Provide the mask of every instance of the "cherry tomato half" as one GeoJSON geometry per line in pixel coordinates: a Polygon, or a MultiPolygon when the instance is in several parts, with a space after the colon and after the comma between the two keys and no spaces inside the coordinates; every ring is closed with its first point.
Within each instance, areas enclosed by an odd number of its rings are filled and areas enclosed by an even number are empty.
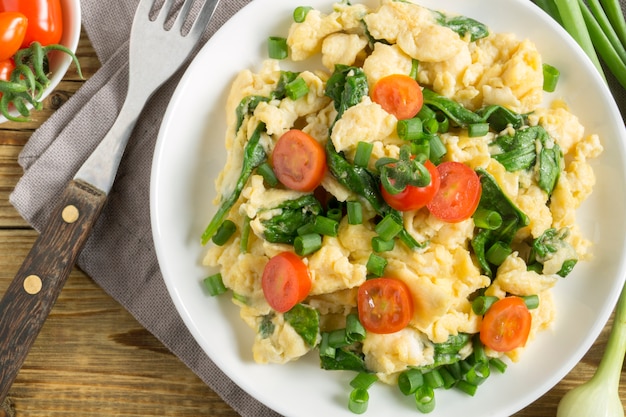
{"type": "Polygon", "coordinates": [[[358,289],[357,302],[358,313],[360,321],[366,330],[375,333],[384,334],[393,333],[401,330],[407,326],[410,321],[413,314],[413,306],[412,297],[409,289],[403,281],[397,279],[384,277],[382,278],[373,278],[365,281],[358,289]]]}
{"type": "Polygon", "coordinates": [[[440,183],[439,173],[436,167],[431,161],[427,160],[424,164],[431,176],[431,180],[430,184],[424,187],[407,186],[403,191],[397,194],[391,194],[381,185],[381,193],[385,201],[393,208],[400,211],[407,211],[420,209],[428,204],[432,200],[439,189],[440,183]]]}
{"type": "Polygon", "coordinates": [[[292,129],[283,134],[277,142],[272,153],[272,162],[274,171],[279,181],[288,188],[298,191],[309,192],[314,190],[321,182],[326,171],[326,155],[323,146],[315,139],[303,131],[296,129],[292,129]]]}
{"type": "Polygon", "coordinates": [[[21,13],[9,11],[7,12],[0,12],[0,61],[6,60],[12,57],[20,48],[27,32],[28,21],[26,16],[21,13]]]}
{"type": "Polygon", "coordinates": [[[264,269],[262,277],[262,287],[264,295],[269,305],[275,310],[282,313],[288,311],[298,303],[304,300],[307,296],[311,288],[311,280],[306,266],[298,256],[291,252],[281,252],[270,259],[264,269]]]}
{"type": "Polygon", "coordinates": [[[372,89],[371,96],[372,100],[380,105],[384,110],[393,115],[399,120],[409,119],[415,116],[421,109],[423,105],[423,94],[421,88],[415,79],[407,75],[401,74],[393,74],[382,78],[375,83],[372,89]]]}
{"type": "Polygon", "coordinates": [[[519,347],[523,347],[527,341],[530,331],[532,320],[532,316],[523,299],[515,296],[508,296],[497,301],[491,306],[483,318],[480,331],[480,339],[484,345],[496,351],[503,352],[507,352],[519,347]]]}
{"type": "Polygon", "coordinates": [[[28,27],[24,38],[21,45],[22,49],[28,47],[33,41],[37,41],[44,46],[52,44],[58,44],[62,38],[63,28],[62,10],[60,0],[0,0],[0,11],[10,11],[19,12],[26,16],[28,20],[28,27]]]}
{"type": "Polygon", "coordinates": [[[430,211],[433,215],[441,220],[452,223],[464,220],[472,216],[479,203],[482,189],[480,179],[474,170],[460,162],[449,161],[444,162],[437,166],[440,179],[440,185],[439,190],[431,201],[427,206],[430,211]]]}

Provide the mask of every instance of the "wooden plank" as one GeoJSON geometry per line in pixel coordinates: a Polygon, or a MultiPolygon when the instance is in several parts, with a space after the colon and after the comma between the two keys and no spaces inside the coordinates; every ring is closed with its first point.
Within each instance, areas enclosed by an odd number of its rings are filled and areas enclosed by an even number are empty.
{"type": "MultiPolygon", "coordinates": [[[[9,393],[17,414],[32,417],[81,416],[207,416],[216,415],[234,417],[238,415],[114,300],[107,295],[84,273],[75,268],[9,393]]],[[[0,230],[0,294],[4,292],[36,238],[36,232],[28,230],[0,230]]]]}

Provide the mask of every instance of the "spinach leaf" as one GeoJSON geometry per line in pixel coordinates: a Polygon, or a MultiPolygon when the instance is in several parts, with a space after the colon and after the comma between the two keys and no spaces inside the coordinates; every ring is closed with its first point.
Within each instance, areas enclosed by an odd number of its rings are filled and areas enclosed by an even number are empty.
{"type": "Polygon", "coordinates": [[[465,128],[472,124],[483,123],[489,123],[491,130],[500,131],[510,125],[517,129],[524,124],[524,116],[514,112],[499,105],[493,105],[487,106],[474,112],[468,109],[461,104],[451,99],[441,95],[427,88],[423,89],[424,104],[442,113],[451,121],[456,125],[465,128]]]}
{"type": "Polygon", "coordinates": [[[492,145],[492,158],[501,163],[507,171],[512,172],[520,170],[529,170],[536,167],[537,181],[540,188],[550,195],[553,191],[562,170],[562,162],[563,156],[560,147],[549,136],[546,130],[542,126],[523,127],[515,131],[514,135],[502,135],[497,138],[492,145]]]}
{"type": "Polygon", "coordinates": [[[268,97],[257,95],[252,95],[244,97],[237,106],[236,111],[237,120],[235,132],[238,132],[243,123],[244,119],[246,115],[252,115],[259,103],[266,102],[276,99],[280,100],[286,97],[287,89],[287,85],[298,77],[299,73],[287,71],[281,71],[279,79],[276,88],[272,91],[268,97]]]}
{"type": "Polygon", "coordinates": [[[313,308],[302,304],[298,304],[290,310],[284,313],[285,320],[303,339],[309,346],[314,347],[317,343],[320,332],[319,333],[320,317],[319,312],[313,308]]]}
{"type": "Polygon", "coordinates": [[[341,154],[337,152],[331,140],[327,140],[326,147],[327,162],[329,170],[339,183],[367,200],[378,214],[385,214],[391,209],[384,200],[380,192],[379,181],[375,174],[363,167],[354,165],[347,161],[341,154]]]}
{"type": "Polygon", "coordinates": [[[357,104],[368,94],[368,86],[367,79],[363,70],[359,67],[355,67],[339,64],[337,64],[333,73],[327,82],[325,94],[333,100],[335,109],[338,113],[336,119],[337,120],[341,118],[343,114],[348,108],[357,104]]]}
{"type": "Polygon", "coordinates": [[[502,190],[493,176],[481,167],[476,170],[480,177],[482,189],[481,198],[478,207],[485,210],[495,211],[500,214],[503,223],[496,229],[480,229],[473,238],[471,244],[480,266],[484,273],[489,276],[493,276],[493,272],[490,264],[486,258],[486,252],[495,242],[500,242],[505,245],[510,245],[512,240],[519,229],[529,224],[529,217],[517,207],[502,190]]]}
{"type": "Polygon", "coordinates": [[[320,356],[321,368],[327,370],[349,370],[359,372],[367,372],[363,355],[345,348],[337,348],[334,357],[323,355],[320,356]]]}
{"type": "MultiPolygon", "coordinates": [[[[578,260],[578,255],[575,249],[565,240],[569,234],[569,229],[565,228],[558,230],[554,228],[549,228],[540,236],[534,240],[531,247],[531,251],[528,262],[529,265],[533,265],[533,268],[537,267],[536,263],[542,265],[549,260],[557,258],[562,259],[561,269],[556,273],[561,277],[565,277],[572,271],[578,260]]],[[[540,266],[539,270],[543,271],[543,266],[540,266]]]]}
{"type": "Polygon", "coordinates": [[[216,213],[202,235],[201,240],[203,245],[209,241],[239,197],[253,171],[268,158],[260,140],[261,134],[265,129],[265,124],[261,121],[246,144],[244,149],[243,162],[241,172],[234,189],[229,196],[222,196],[222,200],[216,213]]]}
{"type": "Polygon", "coordinates": [[[275,329],[275,325],[273,321],[275,317],[275,313],[270,313],[262,317],[261,322],[259,326],[258,332],[261,338],[265,339],[270,337],[274,333],[275,329]]]}
{"type": "Polygon", "coordinates": [[[267,241],[273,243],[285,243],[292,244],[297,235],[298,228],[306,224],[314,222],[316,216],[322,212],[322,207],[320,202],[312,195],[306,195],[294,200],[290,200],[284,202],[274,209],[280,209],[281,213],[267,220],[262,221],[264,228],[264,236],[267,241]]]}
{"type": "Polygon", "coordinates": [[[460,35],[461,37],[465,37],[467,33],[469,33],[471,42],[475,42],[476,40],[489,36],[489,31],[486,25],[474,19],[463,16],[456,16],[448,17],[442,14],[439,15],[441,16],[438,20],[439,25],[449,28],[460,35]]]}
{"type": "Polygon", "coordinates": [[[460,350],[464,348],[472,339],[472,335],[465,333],[459,333],[456,335],[451,335],[446,342],[436,343],[433,346],[434,350],[433,363],[419,368],[420,370],[425,371],[437,368],[443,365],[451,364],[457,362],[461,359],[460,350]]]}

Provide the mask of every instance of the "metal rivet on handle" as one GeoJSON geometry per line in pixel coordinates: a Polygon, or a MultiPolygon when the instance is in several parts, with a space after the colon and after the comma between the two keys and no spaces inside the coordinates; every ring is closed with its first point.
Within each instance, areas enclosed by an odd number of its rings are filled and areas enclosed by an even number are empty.
{"type": "Polygon", "coordinates": [[[69,224],[73,223],[77,221],[79,217],[79,210],[73,205],[68,205],[63,209],[62,213],[62,217],[65,222],[69,224]]]}
{"type": "Polygon", "coordinates": [[[40,292],[42,288],[42,281],[40,277],[36,275],[30,275],[25,278],[23,284],[24,290],[29,294],[34,295],[40,292]]]}

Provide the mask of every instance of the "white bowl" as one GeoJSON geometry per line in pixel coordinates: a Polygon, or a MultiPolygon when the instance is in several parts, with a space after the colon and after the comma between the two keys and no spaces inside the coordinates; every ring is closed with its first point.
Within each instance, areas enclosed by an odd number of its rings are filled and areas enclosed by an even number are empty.
{"type": "MultiPolygon", "coordinates": [[[[81,9],[80,0],[60,0],[62,9],[63,31],[61,39],[59,43],[73,52],[77,49],[81,31],[81,9]]],[[[73,65],[71,56],[65,53],[53,51],[49,56],[50,83],[41,96],[40,101],[43,101],[58,85],[65,75],[70,65],[73,65]]],[[[20,115],[14,108],[9,112],[16,117],[20,115]]],[[[2,115],[0,115],[0,124],[8,120],[2,115]]],[[[28,108],[33,108],[29,104],[28,108]]]]}

